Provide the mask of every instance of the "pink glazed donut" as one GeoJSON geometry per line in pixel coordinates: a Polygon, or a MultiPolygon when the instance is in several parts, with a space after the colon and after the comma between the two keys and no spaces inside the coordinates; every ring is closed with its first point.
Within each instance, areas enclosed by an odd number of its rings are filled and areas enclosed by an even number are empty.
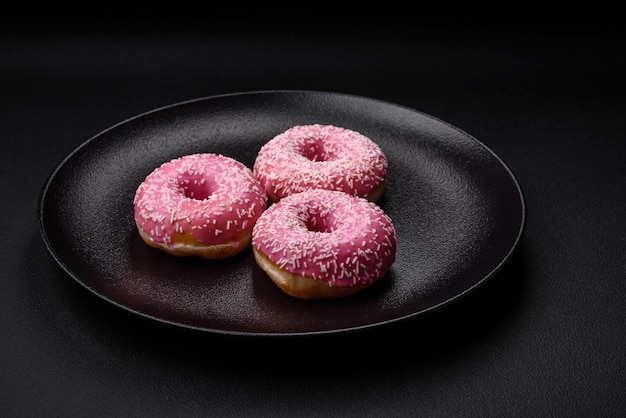
{"type": "Polygon", "coordinates": [[[302,299],[325,299],[349,296],[375,283],[385,275],[396,260],[396,232],[391,220],[378,205],[365,199],[338,191],[330,191],[322,189],[314,189],[285,197],[271,206],[260,216],[253,229],[252,236],[253,252],[258,265],[282,291],[289,295],[302,299]]]}
{"type": "Polygon", "coordinates": [[[355,131],[330,125],[312,125],[295,126],[276,136],[262,146],[257,156],[253,169],[254,174],[264,186],[270,202],[275,202],[291,194],[311,189],[338,190],[376,202],[382,197],[387,185],[387,177],[388,162],[380,147],[369,138],[355,131]]]}
{"type": "Polygon", "coordinates": [[[147,244],[176,256],[196,256],[213,259],[230,257],[242,251],[250,244],[253,225],[266,208],[267,197],[262,187],[249,168],[237,160],[217,154],[207,153],[188,155],[166,162],[149,174],[139,186],[134,197],[134,218],[140,235],[147,244]]]}

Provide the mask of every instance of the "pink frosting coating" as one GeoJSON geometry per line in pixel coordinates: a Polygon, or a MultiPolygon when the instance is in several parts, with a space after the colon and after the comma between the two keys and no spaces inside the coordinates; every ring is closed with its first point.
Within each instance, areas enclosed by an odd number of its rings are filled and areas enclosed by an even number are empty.
{"type": "Polygon", "coordinates": [[[395,261],[396,253],[396,232],[391,220],[379,206],[362,198],[350,195],[343,192],[317,189],[291,195],[270,206],[259,218],[253,229],[252,236],[252,245],[280,268],[302,276],[324,281],[332,285],[345,286],[369,283],[384,276],[395,261]]]}
{"type": "Polygon", "coordinates": [[[134,198],[134,217],[137,225],[151,237],[154,242],[173,247],[172,237],[177,233],[189,234],[198,241],[207,245],[221,244],[236,239],[243,231],[252,227],[267,205],[267,197],[260,183],[255,179],[251,170],[239,161],[222,155],[206,153],[189,155],[174,159],[160,166],[147,176],[144,182],[139,185],[134,198]]]}
{"type": "Polygon", "coordinates": [[[365,197],[386,178],[388,162],[380,147],[369,138],[355,131],[330,125],[313,124],[293,127],[276,136],[262,146],[257,156],[253,169],[255,176],[260,180],[269,196],[278,199],[294,193],[316,188],[341,191],[361,197],[365,197]]]}

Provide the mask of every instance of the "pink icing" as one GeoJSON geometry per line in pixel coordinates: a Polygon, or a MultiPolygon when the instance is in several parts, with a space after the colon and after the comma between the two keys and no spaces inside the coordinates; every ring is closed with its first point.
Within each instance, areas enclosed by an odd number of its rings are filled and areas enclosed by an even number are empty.
{"type": "Polygon", "coordinates": [[[189,234],[198,241],[207,245],[221,244],[236,239],[245,230],[251,228],[266,207],[267,195],[248,167],[236,160],[219,154],[194,154],[181,157],[165,163],[148,175],[143,183],[139,185],[134,200],[134,217],[138,226],[149,235],[154,242],[172,247],[174,243],[172,237],[177,233],[189,234]]]}
{"type": "Polygon", "coordinates": [[[388,162],[380,147],[369,138],[355,131],[335,126],[314,124],[314,125],[295,126],[276,136],[262,146],[258,154],[252,171],[263,185],[268,195],[279,199],[291,194],[314,188],[343,191],[350,194],[365,197],[386,178],[388,162]]]}
{"type": "Polygon", "coordinates": [[[364,199],[341,192],[318,189],[291,195],[270,206],[259,218],[253,229],[252,236],[252,245],[279,267],[292,273],[324,281],[332,285],[343,286],[369,283],[385,275],[395,261],[396,253],[396,233],[391,220],[379,206],[364,199]]]}

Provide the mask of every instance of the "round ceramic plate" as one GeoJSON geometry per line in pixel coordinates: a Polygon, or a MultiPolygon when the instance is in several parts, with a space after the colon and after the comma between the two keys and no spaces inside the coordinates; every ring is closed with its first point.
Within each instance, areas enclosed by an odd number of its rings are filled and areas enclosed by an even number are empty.
{"type": "Polygon", "coordinates": [[[455,301],[492,277],[510,258],[518,244],[525,222],[525,205],[519,184],[502,160],[477,139],[450,124],[423,113],[388,102],[344,94],[306,91],[270,91],[223,95],[199,99],[164,107],[132,118],[103,131],[74,150],[52,172],[40,195],[39,218],[41,234],[50,254],[72,278],[99,297],[130,312],[169,324],[217,333],[245,335],[297,335],[324,334],[358,330],[404,320],[455,301]],[[388,189],[379,203],[394,222],[397,232],[397,259],[388,274],[375,285],[351,297],[335,300],[299,300],[282,293],[256,264],[250,248],[227,260],[176,258],[146,245],[139,237],[133,219],[133,198],[137,187],[154,168],[175,157],[198,152],[219,153],[237,159],[252,168],[258,150],[267,140],[293,126],[316,123],[336,125],[358,131],[377,142],[389,160],[388,189]]]}

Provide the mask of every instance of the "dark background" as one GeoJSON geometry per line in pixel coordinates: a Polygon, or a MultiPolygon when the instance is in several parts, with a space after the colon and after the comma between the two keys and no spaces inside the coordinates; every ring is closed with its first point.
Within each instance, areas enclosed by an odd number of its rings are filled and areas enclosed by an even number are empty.
{"type": "Polygon", "coordinates": [[[0,231],[0,415],[9,417],[308,416],[619,416],[626,409],[626,84],[625,33],[610,24],[482,24],[389,17],[285,19],[260,15],[257,20],[76,20],[17,23],[4,16],[0,31],[0,183],[2,187],[0,231]],[[278,89],[333,91],[375,98],[414,108],[447,121],[473,135],[498,154],[516,174],[526,198],[528,220],[516,255],[492,280],[468,296],[447,307],[401,323],[345,335],[292,338],[253,338],[207,334],[165,326],[124,312],[93,296],[68,277],[47,252],[38,231],[37,206],[40,191],[54,167],[74,148],[97,133],[136,114],[181,101],[225,93],[278,89]]]}

